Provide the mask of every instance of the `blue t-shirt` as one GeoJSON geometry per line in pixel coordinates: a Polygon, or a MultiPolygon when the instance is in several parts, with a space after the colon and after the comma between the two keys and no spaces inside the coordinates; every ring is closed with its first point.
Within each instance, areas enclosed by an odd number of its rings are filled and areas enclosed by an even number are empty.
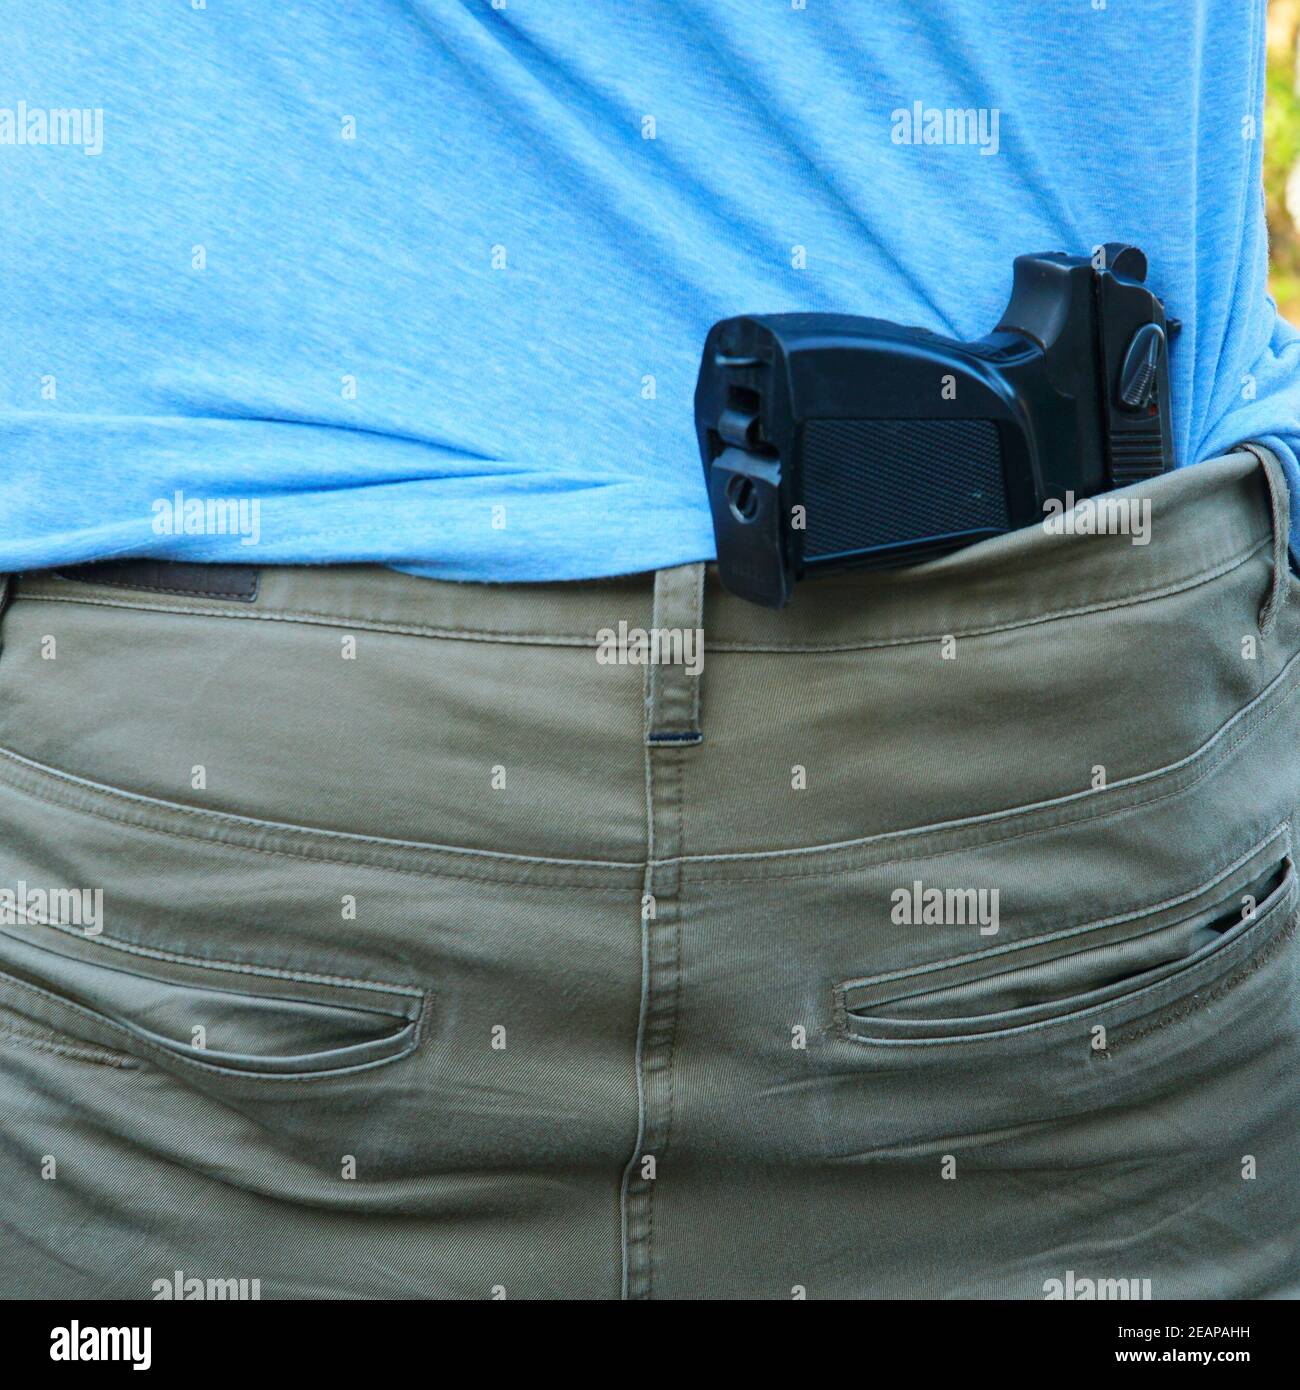
{"type": "Polygon", "coordinates": [[[1300,341],[1269,300],[1261,173],[1265,0],[289,0],[0,0],[0,572],[127,555],[267,563],[378,561],[429,576],[498,581],[598,577],[712,557],[713,541],[693,427],[692,394],[704,335],[714,320],[742,312],[838,311],[884,317],[966,339],[990,331],[1007,299],[1015,254],[1132,240],[1150,255],[1150,285],[1184,326],[1171,357],[1178,460],[1189,464],[1254,438],[1275,447],[1300,491],[1300,341]]]}

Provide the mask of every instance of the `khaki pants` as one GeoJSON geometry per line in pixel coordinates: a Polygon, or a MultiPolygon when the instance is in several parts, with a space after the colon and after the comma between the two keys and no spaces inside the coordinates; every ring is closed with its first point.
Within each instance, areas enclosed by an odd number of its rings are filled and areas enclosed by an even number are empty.
{"type": "Polygon", "coordinates": [[[435,583],[376,568],[264,569],[243,590],[43,574],[11,578],[0,652],[0,1293],[13,1297],[190,1296],[711,1298],[1074,1297],[1087,1279],[1119,1296],[1259,1298],[1300,1293],[1300,1018],[1293,839],[1300,791],[1300,608],[1284,552],[1286,500],[1274,460],[1244,451],[1150,483],[1151,541],[1027,529],[906,572],[811,581],[782,615],[735,602],[698,566],[614,582],[506,588],[435,583]]]}

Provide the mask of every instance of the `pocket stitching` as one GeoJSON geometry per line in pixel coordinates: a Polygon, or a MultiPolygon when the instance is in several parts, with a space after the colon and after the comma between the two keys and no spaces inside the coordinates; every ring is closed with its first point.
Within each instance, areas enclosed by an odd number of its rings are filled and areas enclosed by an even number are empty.
{"type": "Polygon", "coordinates": [[[221,960],[213,960],[136,945],[99,933],[92,936],[75,930],[65,924],[23,919],[23,925],[50,928],[81,941],[96,942],[115,950],[203,970],[210,969],[309,984],[313,983],[402,995],[413,1001],[405,1013],[390,1016],[412,1019],[419,1014],[423,993],[417,986],[387,982],[370,981],[221,960]]]}
{"type": "Polygon", "coordinates": [[[1196,992],[1182,998],[1177,1006],[1150,1023],[1118,1035],[1106,1048],[1095,1053],[1098,1059],[1105,1059],[1118,1048],[1138,1041],[1166,1027],[1174,1025],[1201,1009],[1217,1001],[1270,961],[1295,934],[1300,922],[1300,912],[1293,911],[1285,926],[1228,976],[1215,982],[1213,988],[1203,995],[1196,992]]]}
{"type": "Polygon", "coordinates": [[[701,882],[773,882],[791,879],[831,877],[866,869],[877,869],[915,861],[916,855],[867,861],[862,852],[877,844],[898,840],[952,839],[979,831],[992,822],[1027,823],[1027,827],[985,839],[964,840],[921,854],[934,859],[1011,844],[1049,832],[1120,818],[1192,791],[1215,772],[1243,743],[1252,738],[1300,691],[1300,656],[1298,652],[1269,684],[1189,754],[1159,768],[1132,775],[1098,790],[1073,791],[1056,797],[950,821],[881,832],[851,840],[784,850],[680,857],[683,866],[703,866],[736,861],[771,861],[826,855],[832,862],[792,873],[701,875],[701,882]],[[1103,801],[1093,813],[1074,817],[1067,808],[1098,797],[1121,803],[1113,806],[1103,801]],[[1169,784],[1168,789],[1140,799],[1124,799],[1148,783],[1159,787],[1169,784]]]}
{"type": "Polygon", "coordinates": [[[358,868],[374,868],[421,878],[460,880],[498,884],[525,881],[508,876],[506,870],[523,870],[530,886],[564,889],[575,888],[610,895],[625,895],[626,887],[608,886],[584,878],[548,879],[536,876],[539,870],[570,867],[580,870],[629,872],[642,866],[634,861],[575,860],[559,857],[501,853],[477,848],[395,840],[321,828],[269,821],[211,808],[192,806],[82,778],[0,746],[0,786],[59,809],[135,830],[210,845],[228,846],[243,852],[358,868]],[[497,872],[477,874],[442,868],[426,870],[362,855],[361,850],[380,853],[418,851],[425,857],[454,856],[458,862],[490,860],[497,872]],[[357,849],[352,857],[315,852],[311,844],[275,849],[230,834],[226,839],[218,832],[245,832],[250,829],[273,832],[310,841],[314,837],[343,842],[357,849]],[[73,791],[113,803],[124,803],[160,820],[175,816],[206,823],[214,833],[198,834],[176,826],[135,819],[76,802],[73,791]],[[53,783],[63,795],[35,790],[23,782],[23,775],[38,784],[53,783]],[[7,762],[9,776],[2,775],[7,762]]]}
{"type": "Polygon", "coordinates": [[[135,1059],[124,1053],[120,1053],[88,1043],[80,1043],[70,1037],[64,1039],[55,1031],[48,1037],[41,1037],[7,1022],[0,1021],[0,1042],[15,1042],[37,1049],[100,1065],[108,1066],[123,1070],[134,1070],[138,1065],[135,1059]]]}
{"type": "MultiPolygon", "coordinates": [[[[1067,940],[1112,926],[1154,915],[1201,897],[1261,854],[1280,836],[1283,840],[1283,855],[1289,858],[1292,854],[1291,826],[1289,820],[1282,822],[1269,834],[1233,861],[1187,892],[1154,904],[1144,905],[1110,917],[1092,920],[1064,930],[967,954],[915,969],[890,972],[883,975],[860,977],[843,982],[836,988],[844,994],[846,1011],[850,1008],[849,993],[861,987],[915,979],[955,967],[1006,956],[1044,944],[1067,940]]],[[[1129,939],[1139,939],[1144,934],[1139,932],[1129,939]]]]}
{"type": "Polygon", "coordinates": [[[1245,955],[1247,966],[1259,955],[1262,966],[1293,933],[1293,924],[1300,920],[1296,905],[1300,874],[1294,864],[1282,899],[1234,941],[1211,953],[1195,965],[1099,1005],[1092,1005],[1044,1020],[980,1032],[934,1037],[886,1038],[852,1031],[854,1017],[848,1010],[842,988],[835,989],[834,1016],[837,1034],[846,1041],[876,1047],[962,1046],[1019,1036],[1044,1036],[1078,1020],[1128,1006],[1145,996],[1173,986],[1180,989],[1171,1002],[1180,1005],[1196,991],[1179,985],[1186,975],[1205,971],[1210,976],[1206,983],[1217,988],[1245,955]],[[1221,968],[1213,973],[1207,968],[1221,964],[1221,968]],[[1272,917],[1280,918],[1267,932],[1272,917]],[[1256,931],[1264,932],[1263,940],[1256,939],[1256,931]]]}
{"type": "Polygon", "coordinates": [[[401,1059],[417,1049],[421,1037],[424,1012],[424,998],[404,1028],[394,1035],[393,1041],[409,1033],[409,1039],[396,1051],[388,1055],[358,1064],[312,1072],[284,1073],[249,1071],[201,1061],[182,1052],[171,1050],[140,1036],[129,1027],[76,1002],[0,970],[0,979],[6,984],[33,994],[84,1016],[97,1026],[104,1027],[124,1036],[137,1047],[183,1064],[221,1075],[258,1082],[275,1081],[308,1082],[326,1080],[384,1065],[401,1059]]]}

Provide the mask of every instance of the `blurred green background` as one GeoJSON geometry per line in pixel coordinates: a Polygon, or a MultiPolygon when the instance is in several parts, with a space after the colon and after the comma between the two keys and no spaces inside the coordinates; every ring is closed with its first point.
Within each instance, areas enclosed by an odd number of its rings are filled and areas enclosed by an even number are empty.
{"type": "Polygon", "coordinates": [[[1300,326],[1300,70],[1297,65],[1297,49],[1300,45],[1300,0],[1268,0],[1268,73],[1264,141],[1264,166],[1267,213],[1270,234],[1271,288],[1283,316],[1300,326]]]}

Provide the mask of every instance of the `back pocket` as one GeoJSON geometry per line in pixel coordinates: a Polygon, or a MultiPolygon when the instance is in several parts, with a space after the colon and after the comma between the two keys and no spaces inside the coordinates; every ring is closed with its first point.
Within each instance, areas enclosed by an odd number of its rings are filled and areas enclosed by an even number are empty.
{"type": "Polygon", "coordinates": [[[1210,882],[1169,903],[955,960],[840,985],[836,992],[836,1013],[842,1035],[863,1042],[912,1043],[961,1042],[1046,1029],[1094,1015],[1116,1024],[1212,987],[1246,962],[1253,962],[1292,921],[1298,883],[1285,831],[1279,831],[1210,882]]]}
{"type": "Polygon", "coordinates": [[[71,1056],[89,1047],[253,1078],[277,1079],[342,1073],[395,1060],[417,1046],[424,995],[413,986],[354,981],[160,952],[80,932],[74,928],[23,921],[0,924],[0,1013],[14,1035],[37,1036],[71,1056]]]}

